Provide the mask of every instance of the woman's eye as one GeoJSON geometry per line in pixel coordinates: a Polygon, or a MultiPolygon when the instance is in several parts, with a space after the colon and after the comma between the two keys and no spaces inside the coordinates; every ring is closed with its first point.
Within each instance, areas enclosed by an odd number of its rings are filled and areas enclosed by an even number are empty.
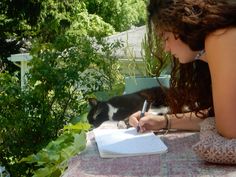
{"type": "Polygon", "coordinates": [[[169,38],[170,37],[164,37],[164,41],[167,41],[169,38]]]}

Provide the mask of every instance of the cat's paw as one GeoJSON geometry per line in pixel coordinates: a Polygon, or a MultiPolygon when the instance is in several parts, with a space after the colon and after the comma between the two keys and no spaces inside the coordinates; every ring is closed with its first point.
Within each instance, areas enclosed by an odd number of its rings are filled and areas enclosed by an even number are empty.
{"type": "Polygon", "coordinates": [[[118,121],[117,125],[118,129],[127,129],[128,127],[124,121],[118,121]]]}

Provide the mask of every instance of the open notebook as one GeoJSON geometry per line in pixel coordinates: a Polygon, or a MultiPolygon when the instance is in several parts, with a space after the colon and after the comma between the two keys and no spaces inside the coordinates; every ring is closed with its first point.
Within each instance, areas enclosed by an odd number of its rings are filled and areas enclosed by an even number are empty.
{"type": "Polygon", "coordinates": [[[157,136],[150,132],[151,133],[145,133],[141,134],[137,132],[135,128],[130,128],[128,129],[95,129],[93,130],[97,144],[100,155],[103,159],[104,158],[125,157],[130,156],[148,155],[153,154],[158,154],[167,152],[167,147],[161,139],[157,136]]]}

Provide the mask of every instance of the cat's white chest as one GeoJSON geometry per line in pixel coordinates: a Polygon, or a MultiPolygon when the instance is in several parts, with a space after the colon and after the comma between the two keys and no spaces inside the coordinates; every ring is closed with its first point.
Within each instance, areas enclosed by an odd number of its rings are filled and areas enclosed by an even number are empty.
{"type": "Polygon", "coordinates": [[[108,104],[109,109],[108,114],[109,120],[113,121],[111,120],[114,120],[112,118],[114,114],[118,111],[118,108],[113,107],[112,105],[108,104]]]}

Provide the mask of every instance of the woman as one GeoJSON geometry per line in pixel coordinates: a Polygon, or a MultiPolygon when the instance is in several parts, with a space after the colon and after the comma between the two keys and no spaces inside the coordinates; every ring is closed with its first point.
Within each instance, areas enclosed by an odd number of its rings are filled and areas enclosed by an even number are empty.
{"type": "MultiPolygon", "coordinates": [[[[144,117],[140,119],[140,112],[137,112],[130,116],[129,123],[135,127],[139,126],[141,132],[152,130],[157,131],[161,129],[175,129],[196,130],[200,129],[199,123],[205,118],[214,116],[215,128],[218,134],[226,139],[236,139],[236,44],[236,1],[231,0],[150,0],[148,7],[148,15],[149,36],[155,35],[163,40],[163,48],[165,52],[170,52],[174,58],[170,86],[167,102],[169,104],[171,114],[160,116],[145,113],[144,117]],[[187,112],[183,114],[178,114],[182,112],[187,112]]],[[[150,44],[150,46],[158,58],[158,51],[154,51],[155,47],[150,44]]]]}

